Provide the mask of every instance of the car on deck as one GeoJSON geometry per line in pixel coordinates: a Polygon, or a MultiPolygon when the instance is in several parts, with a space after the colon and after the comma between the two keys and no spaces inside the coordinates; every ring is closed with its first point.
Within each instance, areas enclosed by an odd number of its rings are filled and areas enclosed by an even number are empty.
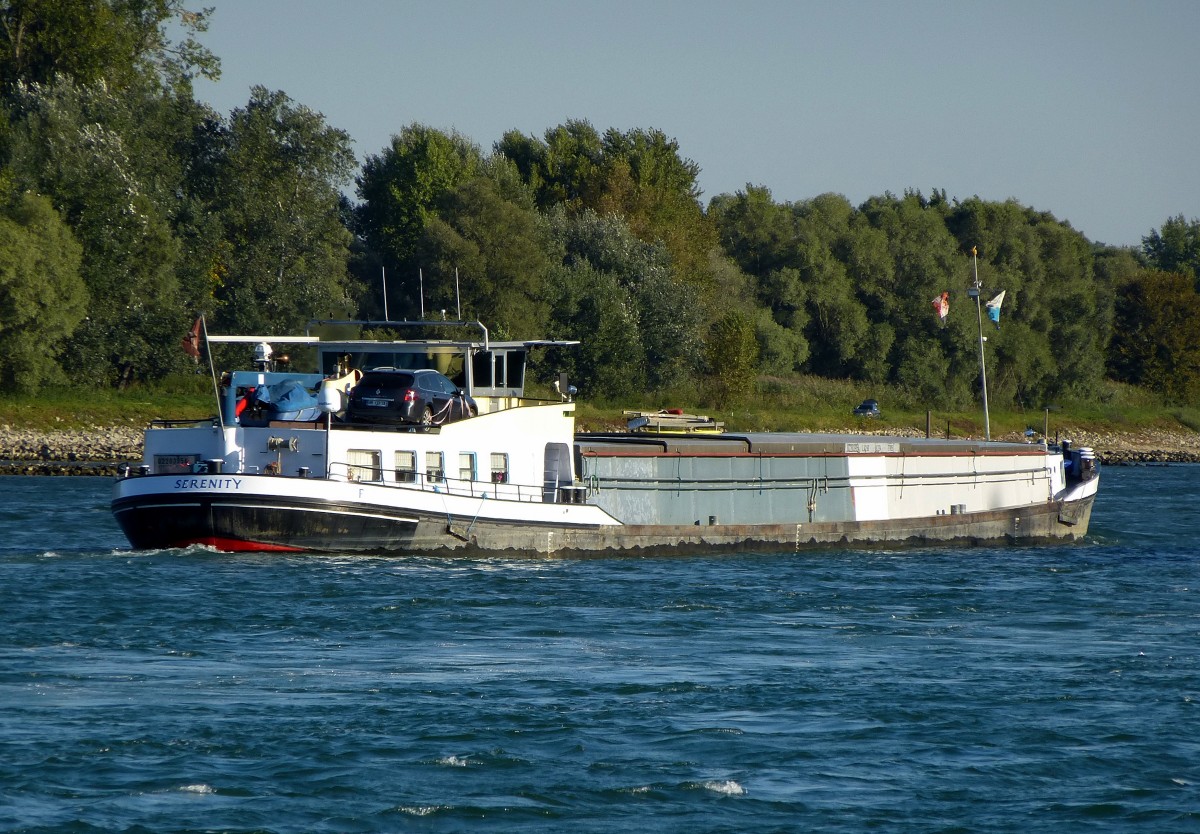
{"type": "Polygon", "coordinates": [[[440,425],[478,415],[478,409],[473,399],[441,373],[430,369],[410,370],[390,368],[375,368],[364,373],[362,379],[351,389],[346,414],[346,421],[353,423],[399,423],[419,425],[440,425]]]}

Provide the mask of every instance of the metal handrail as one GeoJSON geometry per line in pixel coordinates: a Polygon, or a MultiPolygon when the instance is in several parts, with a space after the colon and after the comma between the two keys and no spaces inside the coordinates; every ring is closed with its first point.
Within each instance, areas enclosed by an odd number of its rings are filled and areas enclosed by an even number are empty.
{"type": "Polygon", "coordinates": [[[367,466],[340,461],[334,461],[329,464],[327,477],[336,480],[354,481],[388,488],[414,490],[424,492],[442,492],[446,494],[523,502],[542,503],[544,485],[517,484],[506,481],[500,482],[463,479],[444,476],[432,477],[426,472],[405,470],[413,475],[412,480],[401,480],[396,477],[396,470],[391,470],[391,478],[387,477],[388,468],[367,466]],[[379,477],[363,477],[363,475],[373,476],[377,473],[379,477]]]}
{"type": "Polygon", "coordinates": [[[444,327],[448,326],[463,327],[477,327],[482,332],[484,351],[490,350],[489,334],[487,328],[479,321],[454,320],[447,321],[409,320],[400,321],[388,320],[325,320],[315,319],[309,321],[306,327],[306,336],[311,334],[312,328],[316,326],[333,325],[355,325],[369,327],[399,327],[432,326],[444,327]]]}

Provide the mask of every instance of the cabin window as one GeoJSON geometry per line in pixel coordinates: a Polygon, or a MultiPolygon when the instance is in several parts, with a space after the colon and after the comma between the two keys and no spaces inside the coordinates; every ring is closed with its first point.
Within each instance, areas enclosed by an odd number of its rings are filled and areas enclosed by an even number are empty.
{"type": "Polygon", "coordinates": [[[466,452],[459,453],[459,480],[468,482],[476,480],[476,453],[466,452]]]}
{"type": "Polygon", "coordinates": [[[444,461],[442,452],[426,452],[425,458],[426,468],[426,480],[429,482],[442,482],[444,479],[444,461]]]}
{"type": "Polygon", "coordinates": [[[491,461],[491,483],[507,483],[509,480],[509,458],[507,453],[491,453],[490,457],[491,461]]]}
{"type": "Polygon", "coordinates": [[[381,452],[375,450],[349,449],[347,453],[348,475],[351,480],[372,481],[382,480],[381,452]]]}
{"type": "Polygon", "coordinates": [[[474,354],[472,360],[472,388],[492,388],[494,385],[492,371],[493,353],[489,351],[481,351],[474,354]]]}
{"type": "Polygon", "coordinates": [[[506,358],[507,362],[506,383],[507,387],[515,389],[519,389],[523,387],[526,355],[525,351],[514,350],[507,353],[506,358]]]}
{"type": "Polygon", "coordinates": [[[396,481],[402,483],[414,483],[417,479],[416,456],[414,451],[396,451],[394,459],[395,475],[396,481]]]}

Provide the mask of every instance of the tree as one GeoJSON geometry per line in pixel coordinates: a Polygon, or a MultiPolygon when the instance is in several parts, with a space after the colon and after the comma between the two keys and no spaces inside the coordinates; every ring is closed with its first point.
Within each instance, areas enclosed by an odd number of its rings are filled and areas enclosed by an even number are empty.
{"type": "Polygon", "coordinates": [[[917,311],[907,309],[920,288],[906,288],[897,278],[896,261],[891,252],[889,238],[883,229],[872,226],[862,213],[854,212],[836,244],[839,259],[845,263],[847,274],[864,306],[871,322],[889,322],[894,326],[910,326],[919,319],[917,311]]]}
{"type": "Polygon", "coordinates": [[[496,152],[511,160],[533,191],[537,205],[544,212],[558,205],[573,214],[586,209],[597,210],[604,183],[604,148],[601,136],[587,120],[570,120],[563,124],[547,130],[542,141],[510,130],[495,146],[496,152]]]}
{"type": "Polygon", "coordinates": [[[581,339],[580,346],[560,352],[553,367],[566,372],[579,388],[593,398],[602,396],[623,397],[642,392],[646,384],[645,352],[641,344],[637,319],[629,303],[628,296],[615,273],[598,270],[584,258],[552,268],[547,278],[550,307],[549,337],[559,339],[581,339]]]}
{"type": "Polygon", "coordinates": [[[662,243],[670,253],[678,276],[689,283],[703,285],[711,281],[709,254],[717,239],[699,204],[698,165],[680,155],[678,143],[659,130],[608,130],[601,136],[588,121],[574,120],[546,131],[544,142],[511,130],[496,146],[497,153],[510,159],[534,193],[538,207],[544,210],[560,205],[573,215],[589,209],[603,215],[618,215],[632,232],[648,244],[662,243]]]}
{"type": "Polygon", "coordinates": [[[753,295],[755,329],[760,367],[763,373],[785,375],[801,370],[810,357],[811,349],[806,333],[811,319],[808,305],[810,289],[800,270],[800,243],[795,214],[790,204],[777,204],[766,187],[747,185],[744,191],[715,197],[709,202],[708,213],[724,252],[748,275],[753,295]]]}
{"type": "Polygon", "coordinates": [[[213,206],[221,220],[223,235],[219,264],[220,282],[213,291],[218,326],[236,332],[266,332],[299,328],[310,319],[345,315],[348,311],[347,276],[350,236],[341,221],[340,186],[348,181],[355,162],[346,132],[327,126],[322,115],[294,102],[285,94],[256,86],[246,107],[232,112],[225,151],[216,165],[213,206]]]}
{"type": "Polygon", "coordinates": [[[1064,395],[1088,395],[1095,391],[1103,378],[1109,337],[1112,331],[1113,303],[1111,298],[1101,295],[1093,275],[1090,243],[1082,235],[1064,224],[1047,221],[1037,225],[1041,261],[1046,271],[1046,286],[1050,309],[1051,324],[1048,330],[1050,353],[1055,359],[1056,367],[1049,387],[1040,393],[1048,399],[1064,395]]]}
{"type": "Polygon", "coordinates": [[[140,123],[159,99],[117,94],[102,84],[82,86],[61,78],[54,85],[21,85],[15,88],[10,162],[13,178],[20,188],[47,194],[83,248],[82,274],[90,297],[87,317],[75,331],[63,361],[69,373],[78,381],[124,385],[137,378],[157,376],[178,365],[176,351],[164,352],[164,346],[177,342],[183,318],[178,305],[178,286],[174,269],[180,255],[159,190],[146,184],[153,181],[149,149],[135,153],[126,137],[137,137],[140,123]]]}
{"type": "Polygon", "coordinates": [[[1152,267],[1165,272],[1176,272],[1192,276],[1194,280],[1200,280],[1200,220],[1194,219],[1188,223],[1181,214],[1166,220],[1161,230],[1153,230],[1150,235],[1143,238],[1143,249],[1152,267]]]}
{"type": "Polygon", "coordinates": [[[744,271],[753,276],[764,276],[773,271],[795,263],[796,233],[793,214],[787,206],[775,203],[768,188],[747,185],[746,190],[735,195],[719,195],[710,201],[708,213],[715,227],[719,243],[725,251],[744,271]]]}
{"type": "Polygon", "coordinates": [[[538,338],[545,332],[547,308],[543,290],[544,277],[550,266],[545,231],[535,211],[502,198],[498,184],[487,177],[476,177],[457,186],[444,199],[439,213],[428,218],[416,252],[426,269],[426,285],[431,306],[456,312],[461,301],[463,318],[484,320],[499,338],[538,338]]]}
{"type": "Polygon", "coordinates": [[[61,76],[84,86],[102,81],[116,89],[123,89],[139,78],[154,77],[172,84],[185,81],[196,74],[211,78],[219,77],[219,61],[193,37],[207,30],[209,10],[189,11],[182,0],[0,0],[0,93],[6,93],[19,83],[50,83],[61,76]],[[175,44],[167,34],[167,24],[173,21],[185,33],[183,40],[175,44]]]}
{"type": "Polygon", "coordinates": [[[763,374],[785,376],[800,371],[809,356],[809,346],[800,329],[787,328],[777,322],[769,311],[759,308],[754,311],[755,336],[758,346],[757,354],[759,361],[758,370],[763,374]]]}
{"type": "Polygon", "coordinates": [[[367,156],[357,181],[359,198],[363,201],[357,215],[360,230],[370,247],[381,255],[386,266],[403,271],[415,271],[420,265],[416,260],[417,247],[430,218],[436,215],[440,203],[460,183],[479,175],[483,158],[478,147],[456,132],[448,133],[413,123],[392,138],[390,146],[381,153],[367,156]]]}
{"type": "Polygon", "coordinates": [[[811,319],[808,302],[810,290],[799,269],[788,267],[772,271],[758,280],[756,288],[759,314],[756,323],[760,359],[764,362],[762,372],[782,374],[793,373],[802,369],[811,355],[811,347],[806,334],[811,319]]]}
{"type": "Polygon", "coordinates": [[[1096,279],[1092,246],[1081,234],[1049,214],[1029,209],[1012,200],[993,204],[972,198],[953,209],[946,220],[964,252],[978,246],[979,274],[987,293],[1005,290],[1005,325],[988,343],[996,352],[994,377],[1006,383],[993,386],[997,403],[1011,394],[1024,404],[1036,406],[1067,394],[1088,395],[1102,380],[1112,313],[1109,281],[1096,279]]]}
{"type": "Polygon", "coordinates": [[[57,363],[65,341],[85,315],[87,298],[86,289],[79,273],[81,249],[47,198],[27,193],[9,200],[0,209],[0,390],[32,393],[45,384],[60,381],[63,374],[57,363]]]}
{"type": "MultiPolygon", "coordinates": [[[[548,215],[551,240],[568,272],[555,272],[559,277],[576,268],[585,275],[584,263],[597,273],[611,275],[623,297],[619,300],[623,316],[636,323],[636,339],[631,339],[631,352],[636,347],[647,384],[656,388],[665,388],[692,379],[702,358],[700,326],[703,316],[693,289],[674,274],[669,254],[664,247],[651,245],[637,239],[620,218],[585,211],[574,217],[561,207],[548,215]]],[[[554,336],[562,338],[579,338],[589,333],[593,325],[585,321],[559,317],[580,309],[579,303],[557,305],[552,325],[554,336]]],[[[593,307],[598,311],[611,311],[617,309],[611,297],[593,307]]],[[[550,285],[548,292],[555,293],[557,289],[550,285]]]]}
{"type": "MultiPolygon", "coordinates": [[[[932,335],[920,335],[905,339],[898,345],[895,378],[896,382],[919,400],[932,406],[949,407],[964,403],[968,397],[964,385],[960,390],[960,377],[953,372],[942,341],[932,335]]],[[[978,378],[978,364],[974,367],[978,378]]]]}
{"type": "Polygon", "coordinates": [[[661,240],[671,254],[678,275],[690,283],[704,283],[707,277],[708,252],[717,242],[715,231],[704,215],[699,200],[700,192],[697,180],[700,170],[696,163],[681,156],[678,143],[659,130],[631,130],[624,133],[611,128],[604,134],[601,190],[595,207],[602,213],[614,213],[623,217],[631,230],[641,239],[651,243],[661,240]]]}
{"type": "Polygon", "coordinates": [[[730,311],[716,323],[706,342],[707,356],[710,376],[713,381],[717,402],[723,406],[740,402],[752,392],[755,378],[754,373],[758,360],[758,345],[753,321],[741,311],[736,309],[730,311]]]}
{"type": "Polygon", "coordinates": [[[968,279],[965,267],[964,249],[948,229],[942,212],[925,204],[919,195],[910,195],[892,202],[888,210],[865,213],[872,218],[872,225],[883,230],[887,236],[892,265],[890,284],[896,296],[893,322],[899,332],[930,331],[937,323],[928,315],[930,300],[941,291],[964,286],[968,279]]]}
{"type": "Polygon", "coordinates": [[[1190,275],[1148,270],[1119,288],[1109,370],[1117,379],[1151,388],[1175,404],[1194,404],[1200,401],[1200,297],[1190,275]]]}
{"type": "Polygon", "coordinates": [[[76,381],[124,384],[134,379],[156,377],[180,367],[177,345],[181,323],[190,316],[180,298],[178,275],[187,275],[191,288],[206,271],[203,254],[218,248],[211,233],[196,245],[196,230],[212,226],[185,181],[194,162],[194,128],[214,118],[209,109],[193,101],[190,82],[196,74],[217,78],[219,61],[194,38],[206,29],[209,10],[191,11],[179,0],[0,0],[0,91],[9,107],[9,117],[0,139],[15,184],[48,195],[83,247],[82,272],[90,297],[86,319],[74,333],[64,363],[76,381]],[[193,238],[182,248],[174,233],[181,221],[193,238]]]}

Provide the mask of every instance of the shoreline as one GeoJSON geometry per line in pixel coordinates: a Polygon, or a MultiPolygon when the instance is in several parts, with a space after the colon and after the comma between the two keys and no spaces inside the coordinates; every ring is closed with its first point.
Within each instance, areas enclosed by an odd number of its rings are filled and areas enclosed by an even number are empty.
{"type": "MultiPolygon", "coordinates": [[[[120,466],[140,462],[142,457],[142,429],[130,427],[101,427],[43,432],[0,425],[0,475],[55,475],[116,476],[120,466]]],[[[1058,436],[1070,438],[1075,446],[1091,446],[1102,465],[1158,465],[1176,463],[1200,463],[1200,433],[1183,429],[1170,431],[1151,429],[1104,433],[1059,429],[1058,436]]],[[[872,432],[868,434],[919,436],[923,435],[894,429],[872,432]]],[[[1024,436],[1010,435],[994,438],[1001,441],[1024,442],[1024,436]]]]}

